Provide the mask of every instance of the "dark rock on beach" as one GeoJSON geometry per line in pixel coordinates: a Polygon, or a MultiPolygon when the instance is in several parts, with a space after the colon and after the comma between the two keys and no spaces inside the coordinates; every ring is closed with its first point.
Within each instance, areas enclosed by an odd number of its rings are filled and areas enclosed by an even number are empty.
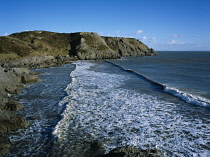
{"type": "MultiPolygon", "coordinates": [[[[21,84],[26,83],[28,83],[35,82],[39,80],[39,78],[30,72],[29,69],[23,68],[17,68],[9,69],[1,68],[0,66],[0,110],[1,114],[0,117],[0,121],[3,120],[5,121],[8,118],[12,115],[13,119],[12,117],[13,121],[15,117],[9,112],[6,115],[7,111],[18,111],[24,107],[16,100],[11,97],[11,94],[15,94],[19,93],[24,86],[21,84]]],[[[5,133],[15,129],[9,129],[10,124],[5,131],[0,131],[2,134],[3,132],[5,133]]],[[[3,127],[4,124],[2,123],[0,127],[3,127]]],[[[9,121],[11,120],[9,119],[8,119],[9,121]]],[[[19,127],[14,127],[17,128],[19,127]]]]}
{"type": "Polygon", "coordinates": [[[15,114],[14,113],[10,111],[6,111],[0,110],[0,134],[3,134],[8,133],[12,131],[17,131],[15,130],[27,128],[29,124],[28,123],[27,121],[20,116],[15,114]]]}
{"type": "Polygon", "coordinates": [[[15,114],[14,111],[22,110],[23,106],[18,101],[11,97],[12,94],[16,94],[19,93],[24,86],[21,84],[25,83],[34,82],[39,80],[39,78],[30,72],[29,69],[23,68],[19,68],[7,69],[0,67],[0,156],[2,156],[6,154],[11,146],[11,142],[9,140],[6,135],[13,131],[17,131],[19,129],[24,129],[28,127],[29,123],[23,118],[19,115],[15,114]]]}
{"type": "Polygon", "coordinates": [[[134,147],[128,146],[124,146],[126,147],[122,147],[116,148],[110,151],[108,154],[96,156],[97,157],[160,157],[162,156],[160,151],[156,150],[142,150],[134,147]]]}
{"type": "Polygon", "coordinates": [[[9,151],[12,144],[10,141],[8,137],[0,135],[0,155],[1,157],[6,155],[9,151]]]}
{"type": "Polygon", "coordinates": [[[10,148],[12,144],[9,139],[8,140],[7,134],[11,132],[11,131],[15,131],[19,129],[24,129],[28,127],[29,125],[29,123],[24,119],[20,116],[16,114],[11,111],[8,111],[0,110],[0,156],[4,156],[5,155],[9,152],[9,148],[10,148]]]}

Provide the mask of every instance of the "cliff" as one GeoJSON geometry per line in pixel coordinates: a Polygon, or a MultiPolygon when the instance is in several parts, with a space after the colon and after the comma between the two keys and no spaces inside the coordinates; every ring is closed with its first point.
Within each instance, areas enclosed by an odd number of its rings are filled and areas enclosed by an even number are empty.
{"type": "Polygon", "coordinates": [[[115,52],[119,54],[121,57],[136,56],[148,56],[157,55],[157,53],[152,49],[148,48],[148,46],[144,44],[140,41],[134,38],[128,38],[110,37],[102,37],[105,41],[108,46],[115,52]]]}
{"type": "Polygon", "coordinates": [[[51,56],[55,56],[59,55],[64,56],[68,55],[71,56],[75,56],[81,59],[114,59],[127,56],[145,56],[156,55],[156,52],[152,49],[151,49],[140,41],[136,39],[132,38],[107,37],[100,36],[96,33],[83,32],[75,33],[59,33],[43,31],[25,31],[27,32],[15,33],[8,36],[0,36],[0,60],[9,60],[18,59],[23,57],[44,56],[48,55],[51,56]]]}

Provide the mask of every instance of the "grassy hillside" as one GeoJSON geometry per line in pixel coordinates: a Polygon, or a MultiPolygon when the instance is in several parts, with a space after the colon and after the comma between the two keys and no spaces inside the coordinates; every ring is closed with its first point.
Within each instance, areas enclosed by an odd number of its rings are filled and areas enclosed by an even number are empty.
{"type": "Polygon", "coordinates": [[[2,36],[4,37],[0,37],[0,60],[5,60],[5,59],[9,60],[22,57],[24,56],[31,55],[29,54],[34,52],[34,51],[31,46],[30,46],[26,43],[16,38],[15,38],[8,36],[2,36]]]}
{"type": "Polygon", "coordinates": [[[11,35],[12,37],[17,38],[25,42],[35,51],[41,54],[53,55],[54,56],[59,54],[64,55],[65,55],[69,54],[70,48],[71,50],[70,45],[71,39],[70,34],[66,33],[58,33],[43,31],[27,31],[29,32],[16,33],[11,35]]]}
{"type": "Polygon", "coordinates": [[[27,31],[19,33],[15,33],[8,36],[0,36],[0,60],[11,60],[20,58],[25,57],[29,57],[37,55],[45,56],[47,55],[54,56],[61,55],[63,56],[68,55],[73,56],[77,56],[81,59],[99,59],[118,58],[122,56],[135,56],[154,55],[156,54],[154,50],[150,49],[143,43],[133,38],[104,37],[100,37],[97,33],[90,33],[86,32],[74,33],[59,33],[44,31],[27,31]]]}

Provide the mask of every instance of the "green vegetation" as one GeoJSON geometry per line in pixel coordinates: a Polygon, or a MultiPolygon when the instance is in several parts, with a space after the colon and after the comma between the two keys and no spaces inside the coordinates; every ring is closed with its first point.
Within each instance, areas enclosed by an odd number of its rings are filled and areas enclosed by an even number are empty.
{"type": "Polygon", "coordinates": [[[0,60],[11,60],[20,58],[25,57],[31,57],[37,55],[44,56],[48,55],[55,56],[59,55],[66,56],[64,55],[78,56],[78,52],[80,52],[81,58],[91,57],[106,58],[118,57],[123,56],[150,55],[151,50],[145,45],[141,42],[135,39],[131,38],[107,37],[101,37],[96,33],[80,32],[82,33],[59,33],[43,31],[25,31],[27,32],[15,33],[8,36],[0,36],[0,60]],[[86,54],[86,57],[82,55],[82,54],[86,54]]]}
{"type": "Polygon", "coordinates": [[[11,36],[19,39],[25,42],[35,51],[41,54],[40,55],[44,54],[47,55],[52,55],[54,56],[59,54],[62,55],[66,55],[69,53],[70,47],[70,43],[71,39],[69,34],[65,33],[58,33],[43,31],[27,31],[29,32],[16,33],[11,35],[11,36]]]}
{"type": "Polygon", "coordinates": [[[21,57],[16,54],[12,53],[8,54],[0,54],[0,61],[9,60],[14,60],[19,58],[21,57]]]}
{"type": "Polygon", "coordinates": [[[0,37],[0,60],[4,60],[8,57],[12,59],[18,58],[21,57],[26,56],[33,52],[33,49],[26,43],[18,39],[8,36],[2,36],[4,37],[0,37]]]}

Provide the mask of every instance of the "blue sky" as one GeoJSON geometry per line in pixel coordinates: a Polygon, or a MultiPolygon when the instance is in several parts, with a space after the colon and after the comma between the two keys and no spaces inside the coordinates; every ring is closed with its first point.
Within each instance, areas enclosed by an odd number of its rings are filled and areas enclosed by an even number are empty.
{"type": "Polygon", "coordinates": [[[0,0],[0,36],[7,35],[17,32],[38,30],[44,30],[48,31],[69,33],[74,32],[96,32],[101,35],[106,36],[112,36],[133,37],[139,39],[144,43],[158,51],[164,50],[168,51],[185,50],[205,50],[210,51],[210,0],[105,0],[102,1],[98,0],[0,0]]]}

